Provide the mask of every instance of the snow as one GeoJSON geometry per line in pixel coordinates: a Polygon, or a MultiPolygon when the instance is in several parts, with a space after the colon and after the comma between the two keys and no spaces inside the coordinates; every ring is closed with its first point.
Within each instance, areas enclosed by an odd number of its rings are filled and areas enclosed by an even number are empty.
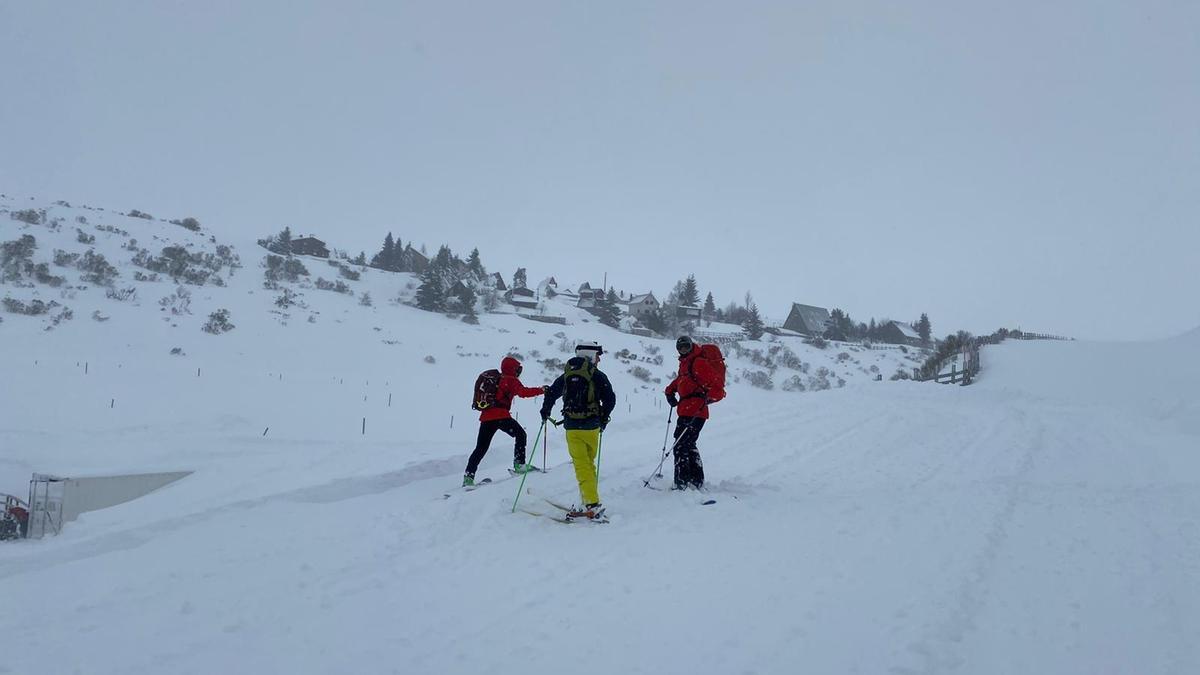
{"type": "MultiPolygon", "coordinates": [[[[174,317],[157,305],[174,283],[135,283],[119,235],[96,241],[138,295],[137,303],[109,300],[95,287],[67,297],[45,288],[0,287],[14,297],[59,298],[76,314],[48,332],[46,318],[6,314],[1,325],[0,490],[20,493],[33,470],[66,475],[191,470],[194,475],[136,501],[84,515],[57,537],[0,545],[0,581],[5,591],[0,672],[161,673],[264,672],[313,673],[936,673],[1187,673],[1200,671],[1200,485],[1197,333],[1158,343],[1012,342],[984,349],[981,378],[971,388],[886,381],[891,372],[916,365],[900,351],[817,350],[796,338],[741,343],[765,356],[786,346],[813,371],[826,367],[847,386],[808,394],[753,388],[743,372],[772,369],[731,353],[729,398],[716,406],[700,440],[713,506],[699,506],[700,495],[642,488],[661,455],[667,414],[658,383],[636,379],[635,365],[661,380],[670,376],[672,342],[617,334],[567,302],[546,302],[569,326],[539,324],[511,314],[481,316],[477,327],[396,304],[412,278],[367,270],[352,297],[295,285],[309,309],[291,308],[286,322],[262,285],[261,252],[246,235],[215,234],[234,245],[243,262],[224,287],[193,288],[192,313],[174,317]],[[599,339],[620,402],[601,448],[601,489],[612,523],[563,525],[510,510],[519,480],[506,480],[512,445],[498,436],[479,472],[501,482],[467,494],[456,489],[477,429],[466,399],[475,376],[511,350],[525,355],[525,384],[542,384],[555,374],[535,358],[562,358],[574,339],[599,339]],[[199,328],[218,306],[230,309],[235,330],[215,337],[199,328]],[[359,307],[361,291],[370,291],[375,306],[359,307]],[[98,308],[112,318],[102,323],[87,318],[98,308]]],[[[578,499],[562,433],[550,431],[545,474],[527,478],[532,491],[568,502],[578,499]]],[[[23,226],[0,215],[0,242],[34,233],[41,261],[56,247],[82,251],[72,227],[23,226]]],[[[173,225],[85,212],[138,238],[212,243],[173,225]]],[[[534,439],[537,401],[520,401],[514,408],[534,439]]],[[[322,260],[305,260],[313,276],[337,277],[322,260]]],[[[795,371],[776,365],[776,384],[795,371]]],[[[53,207],[70,220],[80,210],[53,207]]]]}

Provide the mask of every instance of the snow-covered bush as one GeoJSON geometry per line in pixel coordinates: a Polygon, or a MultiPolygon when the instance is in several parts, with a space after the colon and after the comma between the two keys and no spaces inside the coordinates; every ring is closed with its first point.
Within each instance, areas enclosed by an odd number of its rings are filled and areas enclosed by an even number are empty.
{"type": "Polygon", "coordinates": [[[656,378],[652,378],[652,372],[641,366],[635,366],[628,371],[635,378],[644,382],[659,382],[660,380],[656,378]]]}
{"type": "Polygon", "coordinates": [[[344,294],[352,294],[351,289],[343,281],[339,280],[335,282],[326,280],[319,276],[315,283],[316,288],[320,290],[326,290],[344,294]]]}
{"type": "Polygon", "coordinates": [[[181,220],[171,220],[170,223],[177,225],[194,232],[200,231],[201,226],[198,220],[192,217],[188,217],[181,220]]]}
{"type": "Polygon", "coordinates": [[[110,286],[118,275],[116,268],[109,264],[103,255],[96,253],[90,249],[76,261],[76,268],[83,272],[81,279],[86,282],[102,286],[110,286]]]}
{"type": "Polygon", "coordinates": [[[77,228],[77,241],[80,243],[90,245],[95,243],[95,237],[77,228]]]}
{"type": "Polygon", "coordinates": [[[181,315],[190,314],[191,291],[180,285],[173,293],[160,299],[159,303],[163,311],[169,311],[173,315],[181,315]]]}
{"type": "Polygon", "coordinates": [[[45,222],[45,210],[26,209],[11,212],[10,217],[15,220],[32,225],[38,225],[45,222]]]}
{"type": "Polygon", "coordinates": [[[152,220],[155,218],[149,214],[136,209],[131,209],[126,215],[130,217],[138,218],[148,220],[152,220]]]}
{"type": "Polygon", "coordinates": [[[802,392],[806,391],[803,379],[800,375],[792,375],[781,383],[781,390],[789,392],[802,392]]]}
{"type": "Polygon", "coordinates": [[[226,309],[222,308],[210,314],[209,318],[202,328],[205,332],[216,335],[230,331],[234,329],[235,325],[230,322],[230,312],[226,309]]]}
{"type": "Polygon", "coordinates": [[[769,373],[765,371],[756,370],[754,371],[744,371],[743,375],[748,383],[754,387],[766,390],[770,390],[774,389],[774,384],[769,373]]]}
{"type": "Polygon", "coordinates": [[[810,345],[819,349],[825,349],[828,345],[827,341],[823,338],[819,336],[816,337],[804,339],[803,343],[810,345]]]}
{"type": "Polygon", "coordinates": [[[360,306],[369,307],[373,306],[372,299],[369,292],[364,292],[360,298],[359,302],[360,306]]]}
{"type": "Polygon", "coordinates": [[[36,299],[27,304],[17,299],[9,297],[5,297],[2,303],[6,311],[10,313],[34,316],[46,314],[54,307],[59,304],[53,301],[48,304],[40,300],[36,299]]]}
{"type": "Polygon", "coordinates": [[[264,285],[269,288],[274,288],[277,283],[282,281],[295,282],[302,276],[310,276],[307,268],[297,259],[268,254],[265,258],[264,264],[265,268],[264,276],[266,281],[264,285]]]}
{"type": "Polygon", "coordinates": [[[123,302],[136,299],[137,292],[136,287],[127,287],[129,288],[117,289],[109,288],[106,292],[106,297],[110,299],[123,302]]]}
{"type": "Polygon", "coordinates": [[[64,277],[52,275],[49,270],[48,263],[39,263],[33,267],[33,276],[38,283],[47,285],[54,288],[62,286],[65,281],[64,277]]]}
{"type": "Polygon", "coordinates": [[[292,305],[297,304],[297,293],[286,287],[282,289],[282,293],[277,297],[274,303],[277,307],[284,309],[289,309],[292,305]]]}
{"type": "Polygon", "coordinates": [[[911,375],[903,368],[899,368],[889,379],[891,381],[903,381],[912,379],[911,375]]]}
{"type": "Polygon", "coordinates": [[[426,355],[428,356],[424,357],[423,361],[428,364],[436,364],[436,358],[431,355],[426,355]]]}
{"type": "Polygon", "coordinates": [[[26,234],[17,239],[0,244],[0,282],[13,282],[20,281],[22,277],[31,273],[33,268],[32,255],[36,248],[36,239],[31,235],[26,234]]]}
{"type": "Polygon", "coordinates": [[[63,267],[74,267],[80,256],[76,253],[70,253],[60,249],[56,249],[53,254],[54,256],[53,261],[55,265],[63,267]]]}
{"type": "Polygon", "coordinates": [[[91,316],[92,319],[98,322],[104,322],[109,321],[110,317],[104,314],[99,310],[94,310],[91,316]]]}

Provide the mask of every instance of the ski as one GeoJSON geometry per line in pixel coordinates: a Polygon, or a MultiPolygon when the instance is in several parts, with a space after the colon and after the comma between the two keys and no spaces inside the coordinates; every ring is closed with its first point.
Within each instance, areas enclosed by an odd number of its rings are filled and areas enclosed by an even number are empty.
{"type": "Polygon", "coordinates": [[[493,484],[494,481],[490,478],[484,478],[470,486],[463,486],[462,489],[465,492],[469,492],[482,487],[493,484]]]}
{"type": "MultiPolygon", "coordinates": [[[[531,470],[525,473],[545,473],[548,471],[535,467],[531,467],[531,470]]],[[[516,471],[510,467],[507,472],[512,476],[520,476],[525,474],[521,472],[516,471]]]]}

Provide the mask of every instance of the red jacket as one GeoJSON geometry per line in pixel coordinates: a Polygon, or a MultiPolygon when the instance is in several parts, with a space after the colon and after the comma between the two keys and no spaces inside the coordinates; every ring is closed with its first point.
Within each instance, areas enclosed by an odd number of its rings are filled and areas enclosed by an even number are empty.
{"type": "Polygon", "coordinates": [[[705,419],[709,418],[708,404],[703,383],[710,383],[715,375],[705,359],[699,358],[701,348],[697,345],[687,354],[680,357],[680,365],[677,377],[666,387],[665,392],[670,397],[679,396],[677,411],[678,417],[697,417],[705,419]]]}
{"type": "Polygon", "coordinates": [[[511,418],[510,409],[514,397],[530,398],[542,395],[545,389],[541,387],[531,388],[523,386],[518,377],[521,364],[516,358],[506,357],[501,362],[501,369],[502,376],[497,388],[495,405],[482,411],[480,415],[480,421],[491,421],[511,418]]]}

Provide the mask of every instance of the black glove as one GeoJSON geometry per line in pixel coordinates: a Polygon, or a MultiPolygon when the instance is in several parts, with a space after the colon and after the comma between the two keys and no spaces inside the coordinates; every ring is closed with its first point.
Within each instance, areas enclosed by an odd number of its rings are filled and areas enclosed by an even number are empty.
{"type": "Polygon", "coordinates": [[[550,417],[550,412],[546,410],[540,410],[540,416],[543,423],[547,422],[550,417]]]}
{"type": "Polygon", "coordinates": [[[678,401],[674,395],[670,394],[666,394],[666,398],[669,406],[673,408],[678,405],[678,401]]]}
{"type": "Polygon", "coordinates": [[[610,417],[606,417],[601,420],[600,425],[600,429],[602,433],[605,430],[610,421],[610,417]]]}

